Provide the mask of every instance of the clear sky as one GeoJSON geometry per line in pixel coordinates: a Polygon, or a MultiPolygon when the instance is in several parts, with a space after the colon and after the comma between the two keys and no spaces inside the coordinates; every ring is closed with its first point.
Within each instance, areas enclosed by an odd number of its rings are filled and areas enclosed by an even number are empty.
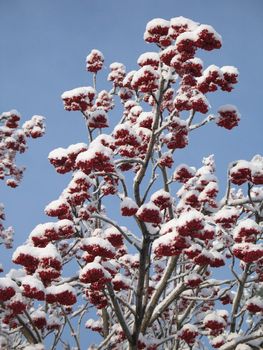
{"type": "MultiPolygon", "coordinates": [[[[136,69],[137,58],[142,52],[155,50],[154,46],[147,44],[143,41],[143,33],[147,22],[153,18],[159,17],[167,19],[181,15],[202,23],[212,25],[223,37],[223,49],[201,54],[206,66],[213,64],[220,65],[234,65],[240,70],[240,82],[232,93],[216,93],[209,98],[212,106],[211,112],[215,112],[220,105],[228,103],[237,105],[242,116],[240,126],[230,132],[213,124],[199,131],[194,132],[188,148],[177,153],[175,164],[185,163],[199,166],[203,156],[215,153],[218,173],[223,190],[227,163],[237,159],[250,159],[255,153],[262,153],[262,124],[263,36],[263,0],[257,0],[161,0],[135,0],[131,1],[115,0],[0,0],[0,113],[14,108],[21,112],[24,119],[28,119],[34,114],[45,115],[47,125],[47,133],[45,137],[29,143],[29,151],[18,162],[27,166],[23,183],[15,190],[1,186],[0,191],[0,200],[6,205],[7,223],[15,226],[15,246],[22,243],[35,225],[49,220],[43,213],[43,208],[52,200],[57,198],[68,182],[69,177],[57,174],[46,158],[48,154],[54,148],[67,146],[73,143],[86,142],[86,133],[80,113],[64,111],[60,96],[63,91],[77,87],[91,84],[91,76],[85,72],[85,56],[94,48],[101,50],[105,57],[105,67],[115,61],[124,63],[128,70],[136,69]]],[[[98,89],[108,88],[109,84],[105,82],[106,68],[98,80],[98,89]]],[[[111,125],[118,121],[121,113],[117,110],[110,113],[111,125]]],[[[1,255],[10,256],[1,247],[1,255]]]]}

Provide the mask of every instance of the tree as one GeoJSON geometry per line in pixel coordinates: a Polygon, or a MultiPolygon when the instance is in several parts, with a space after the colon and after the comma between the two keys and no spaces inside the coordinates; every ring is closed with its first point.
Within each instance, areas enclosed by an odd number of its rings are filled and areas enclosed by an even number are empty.
{"type": "Polygon", "coordinates": [[[66,333],[70,330],[76,350],[91,344],[82,344],[80,337],[82,320],[88,317],[91,308],[96,310],[96,319],[88,319],[84,326],[102,336],[101,343],[88,349],[195,349],[218,348],[222,350],[260,349],[263,343],[262,320],[263,305],[262,292],[262,280],[263,246],[262,242],[263,158],[257,154],[251,161],[239,160],[229,164],[226,192],[220,199],[213,155],[205,157],[199,169],[183,164],[176,164],[175,151],[187,147],[190,133],[211,122],[229,130],[237,126],[241,116],[234,105],[222,105],[216,114],[207,114],[210,107],[206,95],[219,89],[230,93],[238,79],[238,70],[231,66],[219,67],[212,65],[203,70],[203,62],[195,56],[198,49],[209,51],[221,48],[221,37],[210,25],[203,25],[182,17],[177,17],[170,20],[154,19],[147,24],[144,38],[146,42],[155,44],[159,50],[142,54],[138,59],[139,69],[126,73],[123,63],[111,63],[108,79],[114,85],[110,91],[102,90],[97,93],[96,78],[104,63],[103,53],[95,49],[87,56],[86,67],[93,77],[93,86],[76,88],[61,94],[66,111],[80,111],[88,132],[88,142],[55,149],[49,155],[49,160],[59,174],[72,172],[72,179],[59,198],[49,203],[45,209],[47,215],[58,220],[36,225],[25,244],[17,248],[13,255],[13,262],[22,266],[17,270],[11,270],[0,282],[1,318],[5,333],[11,339],[15,349],[43,349],[44,343],[56,350],[61,344],[70,349],[66,333]],[[108,115],[115,106],[114,98],[119,98],[123,113],[119,122],[109,135],[101,132],[109,126],[108,115]],[[115,198],[112,203],[120,203],[120,215],[117,222],[110,217],[109,195],[115,198]],[[197,114],[203,118],[201,122],[195,122],[197,114]]]}

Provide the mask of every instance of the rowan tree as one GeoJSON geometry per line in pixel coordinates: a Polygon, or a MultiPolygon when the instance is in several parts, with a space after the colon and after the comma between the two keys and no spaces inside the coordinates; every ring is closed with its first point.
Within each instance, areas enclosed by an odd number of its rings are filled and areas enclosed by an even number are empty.
{"type": "Polygon", "coordinates": [[[212,51],[222,48],[222,39],[212,26],[197,23],[184,17],[175,17],[170,20],[154,19],[147,24],[144,36],[145,41],[154,45],[153,51],[144,53],[138,58],[136,70],[128,72],[123,64],[117,62],[111,63],[108,81],[113,84],[110,90],[99,90],[96,77],[104,65],[103,53],[92,49],[86,60],[86,69],[92,76],[92,86],[74,88],[61,94],[65,110],[80,112],[87,130],[89,140],[51,151],[48,158],[59,174],[72,173],[72,178],[59,197],[46,206],[45,214],[55,220],[39,224],[33,229],[24,245],[18,247],[13,254],[13,262],[21,266],[0,279],[1,321],[14,349],[57,349],[62,346],[74,349],[168,349],[179,350],[196,349],[244,350],[261,349],[263,342],[262,321],[263,306],[262,289],[263,274],[262,211],[263,158],[258,154],[250,160],[236,160],[229,165],[225,194],[220,194],[213,155],[206,156],[198,169],[188,164],[177,164],[176,154],[188,145],[191,133],[209,123],[230,130],[238,125],[240,117],[237,107],[230,105],[216,106],[214,114],[209,112],[211,108],[207,96],[218,89],[230,93],[238,81],[238,69],[232,66],[205,66],[197,56],[200,50],[212,51]],[[92,345],[79,335],[92,331],[100,335],[100,343],[92,345]],[[123,111],[118,122],[107,135],[112,113],[119,114],[120,105],[123,111]],[[119,220],[112,219],[108,196],[114,206],[119,205],[119,220]],[[70,330],[73,342],[67,339],[70,330]]]}

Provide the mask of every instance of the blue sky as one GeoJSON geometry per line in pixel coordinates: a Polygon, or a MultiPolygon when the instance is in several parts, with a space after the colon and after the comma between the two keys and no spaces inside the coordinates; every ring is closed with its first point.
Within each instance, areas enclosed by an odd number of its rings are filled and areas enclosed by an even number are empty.
{"type": "MultiPolygon", "coordinates": [[[[185,163],[199,166],[203,156],[214,153],[217,161],[217,171],[223,190],[227,163],[237,159],[250,159],[254,154],[262,152],[262,124],[263,34],[262,18],[263,12],[263,0],[223,0],[219,1],[203,0],[145,0],[141,1],[99,0],[0,0],[0,113],[14,108],[20,111],[24,119],[29,119],[34,113],[46,116],[47,132],[45,137],[29,143],[29,151],[18,160],[19,164],[24,164],[27,168],[22,184],[15,190],[1,186],[0,191],[0,200],[6,205],[7,223],[16,227],[15,246],[22,243],[37,223],[48,221],[43,212],[45,205],[57,198],[67,184],[69,177],[57,174],[46,158],[48,154],[54,148],[67,146],[73,143],[86,142],[86,133],[80,113],[64,111],[60,96],[63,91],[77,87],[91,84],[91,76],[85,72],[85,56],[94,48],[101,50],[105,57],[105,67],[115,61],[124,63],[128,70],[136,69],[137,58],[142,52],[155,50],[154,46],[147,44],[143,41],[143,33],[147,22],[153,18],[159,17],[167,19],[181,15],[202,23],[212,25],[223,37],[223,48],[201,55],[206,65],[235,65],[240,70],[240,82],[232,93],[217,93],[208,96],[212,107],[211,112],[215,112],[220,105],[228,103],[237,105],[242,116],[240,126],[230,132],[212,125],[193,133],[189,147],[184,150],[176,152],[175,164],[185,163]]],[[[105,80],[107,72],[105,68],[98,80],[98,89],[110,87],[105,80]]],[[[120,109],[110,113],[111,126],[120,119],[120,109]]],[[[5,258],[11,254],[1,251],[5,258]]]]}

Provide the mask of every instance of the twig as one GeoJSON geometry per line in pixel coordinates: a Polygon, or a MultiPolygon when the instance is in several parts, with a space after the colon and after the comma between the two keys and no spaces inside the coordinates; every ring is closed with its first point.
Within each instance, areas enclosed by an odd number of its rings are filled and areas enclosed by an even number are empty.
{"type": "Polygon", "coordinates": [[[76,343],[77,349],[80,350],[81,350],[81,349],[80,345],[79,340],[71,323],[62,305],[60,305],[60,307],[67,323],[68,323],[69,327],[71,331],[71,335],[72,335],[76,343]]]}
{"type": "Polygon", "coordinates": [[[114,311],[119,322],[129,342],[132,342],[132,336],[129,328],[125,320],[118,302],[117,298],[115,297],[115,293],[112,287],[111,283],[107,283],[107,287],[109,294],[111,300],[114,307],[114,311]]]}

